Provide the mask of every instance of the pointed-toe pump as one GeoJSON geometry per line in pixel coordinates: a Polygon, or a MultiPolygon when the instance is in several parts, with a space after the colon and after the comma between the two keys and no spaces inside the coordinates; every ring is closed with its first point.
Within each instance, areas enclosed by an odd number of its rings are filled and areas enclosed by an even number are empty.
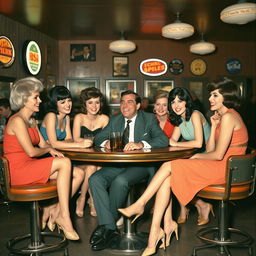
{"type": "Polygon", "coordinates": [[[186,208],[186,211],[185,218],[178,217],[177,223],[180,224],[182,224],[186,222],[188,218],[190,210],[191,209],[186,208]]]}
{"type": "Polygon", "coordinates": [[[138,217],[139,218],[144,212],[144,209],[140,212],[135,213],[131,212],[129,212],[128,208],[127,210],[128,206],[127,208],[119,209],[118,210],[120,213],[129,218],[134,215],[135,215],[135,216],[131,222],[132,223],[134,223],[138,217]]]}
{"type": "Polygon", "coordinates": [[[143,252],[141,256],[149,256],[155,254],[157,245],[160,240],[161,240],[163,245],[164,245],[164,250],[165,248],[165,234],[163,230],[161,228],[160,230],[157,241],[156,242],[154,247],[153,248],[149,248],[147,247],[143,252]]]}
{"type": "Polygon", "coordinates": [[[77,235],[76,231],[71,232],[66,230],[61,224],[56,221],[56,223],[58,228],[58,232],[59,234],[61,229],[62,230],[66,238],[70,240],[78,240],[80,239],[78,233],[77,235]]]}
{"type": "Polygon", "coordinates": [[[164,244],[162,243],[159,248],[164,248],[169,246],[170,244],[171,237],[174,231],[175,233],[177,241],[178,239],[178,225],[174,220],[171,225],[171,232],[169,234],[165,234],[166,236],[166,243],[164,244]]]}
{"type": "MultiPolygon", "coordinates": [[[[205,224],[209,223],[209,216],[208,214],[208,218],[206,219],[199,218],[198,221],[197,225],[199,226],[203,225],[207,225],[205,224]]],[[[215,214],[214,213],[212,204],[208,203],[209,213],[210,215],[210,211],[212,214],[214,218],[215,216],[215,214]]]]}
{"type": "Polygon", "coordinates": [[[52,218],[50,214],[49,221],[48,219],[47,225],[49,229],[49,230],[53,232],[55,229],[56,225],[55,221],[52,221],[52,218]]]}

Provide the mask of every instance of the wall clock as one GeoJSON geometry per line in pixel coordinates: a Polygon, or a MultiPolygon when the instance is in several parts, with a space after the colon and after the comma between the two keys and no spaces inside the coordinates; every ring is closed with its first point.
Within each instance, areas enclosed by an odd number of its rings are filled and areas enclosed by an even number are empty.
{"type": "Polygon", "coordinates": [[[197,75],[203,75],[206,71],[206,63],[203,59],[197,58],[198,59],[194,59],[191,63],[190,65],[190,69],[192,73],[192,74],[197,75]]]}

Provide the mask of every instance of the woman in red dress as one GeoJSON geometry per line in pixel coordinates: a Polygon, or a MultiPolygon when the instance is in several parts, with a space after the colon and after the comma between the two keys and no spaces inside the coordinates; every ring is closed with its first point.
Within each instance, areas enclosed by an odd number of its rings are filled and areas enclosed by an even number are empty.
{"type": "MultiPolygon", "coordinates": [[[[248,139],[248,135],[246,127],[241,117],[233,108],[238,107],[239,98],[238,97],[238,88],[236,84],[230,80],[223,81],[209,84],[208,89],[210,93],[210,109],[215,112],[211,119],[211,131],[210,136],[207,142],[205,153],[197,153],[189,159],[180,159],[164,163],[157,172],[149,185],[141,197],[132,205],[124,209],[119,209],[121,213],[129,217],[133,215],[139,216],[143,214],[145,205],[150,198],[156,193],[156,197],[153,217],[147,246],[142,255],[145,256],[154,254],[159,240],[163,242],[162,247],[165,247],[165,238],[166,236],[168,245],[172,234],[174,230],[168,224],[169,222],[164,219],[164,230],[162,230],[160,225],[166,209],[170,201],[171,190],[183,206],[187,204],[196,196],[198,191],[211,184],[223,184],[225,181],[226,161],[230,155],[241,155],[245,153],[248,139]]],[[[202,201],[199,206],[202,221],[207,221],[212,210],[209,203],[202,201]]]]}
{"type": "MultiPolygon", "coordinates": [[[[59,229],[62,229],[67,239],[74,240],[78,240],[79,236],[74,229],[70,218],[69,205],[69,199],[71,174],[71,163],[69,159],[64,157],[63,154],[57,151],[46,143],[38,129],[36,121],[32,114],[39,111],[39,106],[41,102],[39,95],[43,88],[42,83],[37,79],[33,77],[28,77],[17,81],[11,90],[10,99],[12,110],[18,111],[9,120],[4,133],[4,156],[9,160],[11,183],[13,185],[21,185],[39,183],[45,183],[50,179],[57,179],[58,200],[58,204],[45,208],[42,223],[42,228],[46,227],[46,222],[48,218],[51,224],[48,228],[54,229],[55,223],[51,222],[51,216],[55,216],[55,221],[59,229]],[[36,159],[48,153],[53,157],[36,159]]],[[[83,172],[74,171],[72,183],[72,193],[77,190],[83,179],[83,172]]]]}

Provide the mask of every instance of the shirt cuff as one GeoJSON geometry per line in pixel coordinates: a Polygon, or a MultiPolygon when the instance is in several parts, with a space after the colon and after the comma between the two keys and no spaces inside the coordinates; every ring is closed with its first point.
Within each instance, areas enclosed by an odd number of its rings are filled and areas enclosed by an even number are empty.
{"type": "Polygon", "coordinates": [[[103,141],[100,145],[100,147],[105,147],[106,144],[108,140],[103,141]]]}
{"type": "Polygon", "coordinates": [[[148,142],[144,141],[140,141],[143,143],[143,148],[151,148],[151,146],[148,142]]]}

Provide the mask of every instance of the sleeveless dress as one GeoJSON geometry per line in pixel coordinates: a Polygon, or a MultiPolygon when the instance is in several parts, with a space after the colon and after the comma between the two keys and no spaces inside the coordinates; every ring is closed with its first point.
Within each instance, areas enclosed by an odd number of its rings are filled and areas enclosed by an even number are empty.
{"type": "MultiPolygon", "coordinates": [[[[194,127],[192,122],[192,118],[190,118],[189,121],[187,121],[183,120],[181,124],[179,126],[181,133],[182,136],[184,140],[190,141],[195,139],[194,132],[194,127]]],[[[210,133],[211,129],[209,124],[208,123],[205,118],[203,119],[207,122],[203,125],[204,143],[206,143],[210,135],[210,133]]],[[[202,113],[196,110],[194,111],[198,112],[204,117],[202,113]]]]}
{"type": "MultiPolygon", "coordinates": [[[[42,159],[33,158],[29,157],[25,152],[23,148],[19,143],[15,135],[9,135],[5,129],[3,146],[4,144],[4,156],[8,159],[9,163],[10,171],[11,185],[21,185],[39,183],[46,183],[49,179],[51,167],[52,167],[53,157],[41,158],[42,159]]],[[[28,132],[31,139],[33,146],[38,145],[40,139],[37,128],[28,128],[28,132]]]]}
{"type": "Polygon", "coordinates": [[[103,128],[99,128],[94,130],[93,131],[84,126],[81,126],[80,133],[80,137],[83,138],[85,134],[92,134],[93,136],[94,138],[98,132],[99,133],[102,129],[103,128]]]}
{"type": "MultiPolygon", "coordinates": [[[[56,122],[55,127],[57,140],[60,141],[64,140],[66,137],[66,130],[61,131],[63,130],[58,129],[58,118],[56,114],[56,122]]],[[[46,142],[48,139],[49,141],[48,136],[46,131],[46,127],[41,126],[40,129],[40,131],[46,142]]],[[[64,127],[66,127],[66,116],[64,119],[64,127]]]]}
{"type": "MultiPolygon", "coordinates": [[[[183,159],[175,160],[170,162],[171,166],[171,177],[170,182],[171,188],[173,192],[180,202],[184,205],[188,204],[200,190],[209,185],[216,184],[221,184],[225,183],[226,166],[227,158],[232,155],[241,155],[245,153],[247,147],[248,135],[247,130],[240,116],[236,111],[232,109],[227,110],[235,115],[236,115],[242,124],[241,128],[237,130],[233,131],[230,145],[223,159],[219,161],[215,160],[199,159],[183,159]]],[[[220,129],[220,125],[216,129],[215,138],[216,142],[218,140],[220,129]]]]}

